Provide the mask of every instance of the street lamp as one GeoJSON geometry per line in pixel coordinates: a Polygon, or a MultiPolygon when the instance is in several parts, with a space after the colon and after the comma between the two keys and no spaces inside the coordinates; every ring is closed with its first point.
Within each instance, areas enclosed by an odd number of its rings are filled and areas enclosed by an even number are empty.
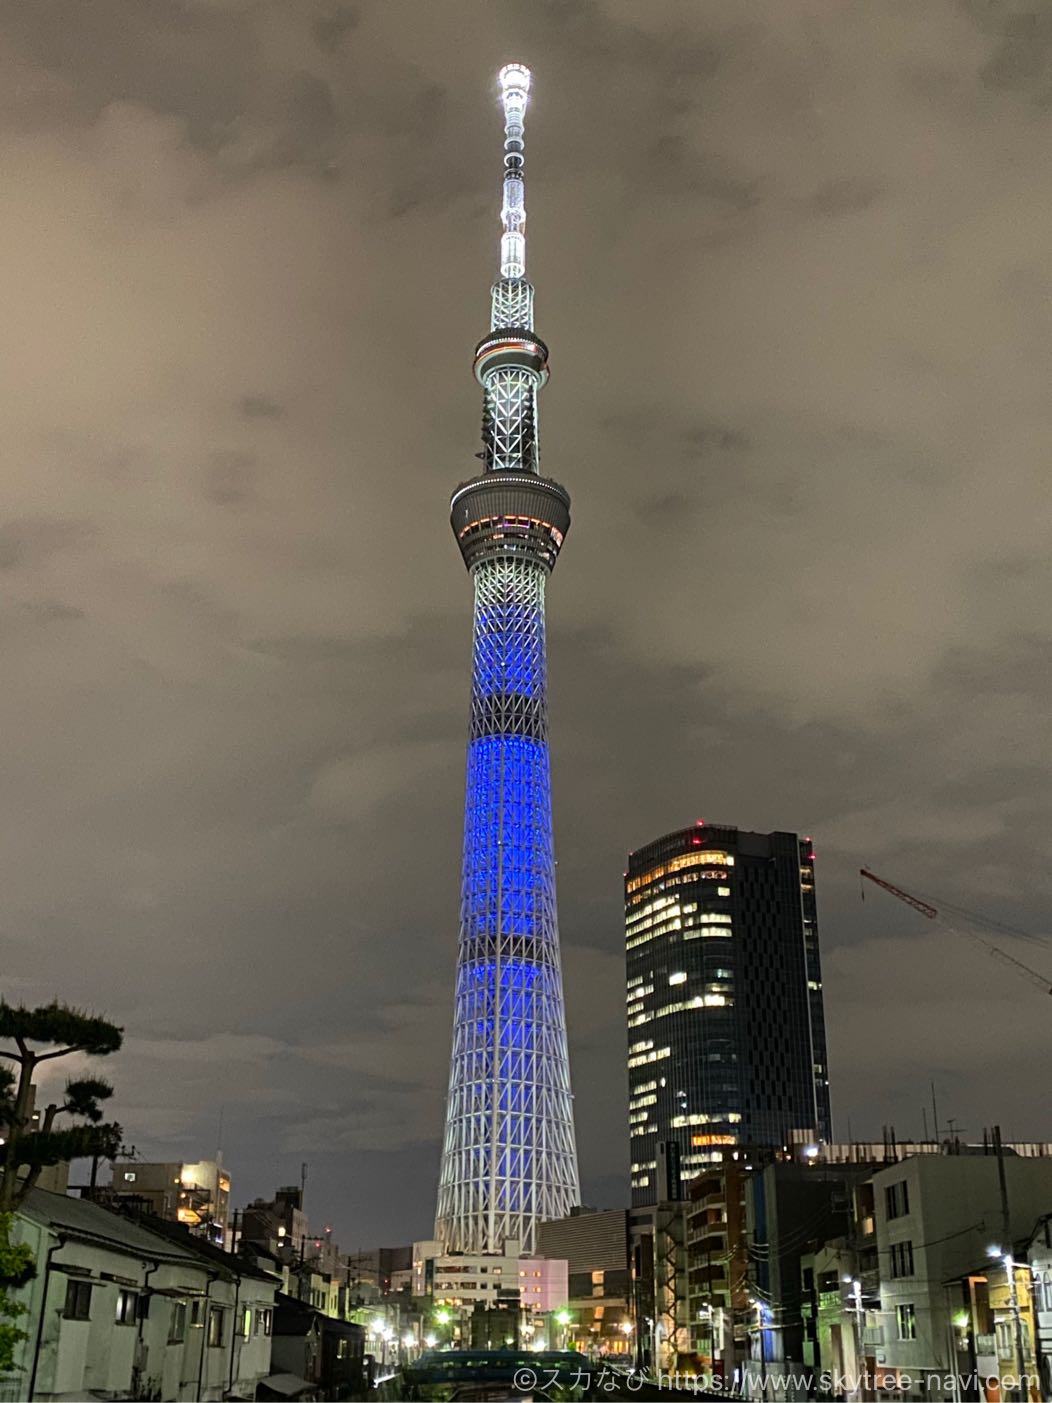
{"type": "Polygon", "coordinates": [[[842,1280],[851,1287],[850,1298],[853,1303],[849,1308],[853,1314],[856,1372],[856,1380],[855,1393],[858,1398],[863,1398],[864,1347],[862,1288],[860,1279],[845,1275],[842,1280]]]}
{"type": "Polygon", "coordinates": [[[1010,1295],[1010,1302],[1014,1323],[1014,1348],[1016,1356],[1018,1387],[1018,1396],[1020,1400],[1026,1399],[1026,1391],[1023,1384],[1023,1377],[1025,1369],[1025,1352],[1023,1336],[1021,1312],[1015,1275],[1018,1264],[1013,1261],[1010,1250],[1003,1253],[1000,1246],[992,1246],[987,1249],[989,1257],[1000,1258],[1008,1279],[1010,1295]]]}
{"type": "Polygon", "coordinates": [[[562,1327],[562,1334],[561,1345],[563,1349],[567,1349],[568,1339],[568,1328],[572,1320],[572,1315],[568,1310],[562,1309],[557,1312],[555,1317],[557,1324],[562,1327]]]}
{"type": "Polygon", "coordinates": [[[620,1321],[618,1327],[625,1337],[625,1354],[631,1354],[631,1338],[634,1328],[633,1322],[627,1318],[620,1321]]]}
{"type": "Polygon", "coordinates": [[[429,1333],[424,1337],[424,1342],[427,1348],[430,1349],[434,1348],[437,1342],[437,1338],[434,1333],[429,1333]]]}
{"type": "Polygon", "coordinates": [[[378,1325],[377,1332],[381,1341],[381,1367],[386,1367],[387,1363],[387,1348],[395,1333],[391,1326],[385,1322],[381,1321],[378,1325]]]}
{"type": "MultiPolygon", "coordinates": [[[[437,1325],[442,1327],[443,1332],[450,1324],[452,1319],[451,1312],[443,1307],[434,1312],[434,1320],[437,1325]]],[[[452,1331],[450,1328],[448,1343],[452,1347],[452,1331]]]]}

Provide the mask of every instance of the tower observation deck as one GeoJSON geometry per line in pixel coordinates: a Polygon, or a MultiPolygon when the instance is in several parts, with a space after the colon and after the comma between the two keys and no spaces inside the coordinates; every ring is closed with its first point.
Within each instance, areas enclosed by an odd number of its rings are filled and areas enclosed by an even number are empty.
{"type": "Polygon", "coordinates": [[[556,903],[546,696],[545,587],[571,523],[567,490],[539,472],[537,397],[548,378],[548,350],[533,328],[533,288],[526,279],[524,120],[530,85],[529,69],[513,63],[499,73],[505,128],[500,274],[491,291],[491,327],[475,350],[474,372],[483,392],[483,472],[458,486],[451,497],[451,523],[474,587],[472,690],[467,765],[460,927],[451,1066],[435,1235],[448,1252],[496,1252],[513,1239],[527,1252],[535,1250],[537,1222],[566,1215],[579,1199],[556,903]]]}

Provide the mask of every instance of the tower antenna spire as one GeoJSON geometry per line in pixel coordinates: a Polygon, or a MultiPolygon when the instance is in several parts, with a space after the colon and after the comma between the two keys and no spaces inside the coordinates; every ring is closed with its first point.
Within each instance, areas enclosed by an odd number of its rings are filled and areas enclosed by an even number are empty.
{"type": "Polygon", "coordinates": [[[522,64],[512,63],[500,69],[499,78],[505,126],[503,198],[501,214],[502,226],[500,268],[501,278],[521,278],[525,277],[526,245],[525,238],[524,131],[525,112],[531,83],[530,70],[522,64]]]}

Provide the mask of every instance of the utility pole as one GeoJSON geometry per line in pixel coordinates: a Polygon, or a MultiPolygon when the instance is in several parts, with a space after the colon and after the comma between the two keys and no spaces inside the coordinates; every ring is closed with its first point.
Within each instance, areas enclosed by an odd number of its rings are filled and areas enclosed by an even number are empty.
{"type": "Polygon", "coordinates": [[[1023,1375],[1025,1371],[1025,1353],[1020,1306],[1018,1296],[1011,1230],[1005,1165],[1000,1126],[995,1124],[992,1129],[994,1148],[997,1159],[1002,1221],[1003,1260],[1008,1279],[1010,1295],[1010,1305],[1013,1315],[1015,1351],[1017,1362],[1017,1397],[1023,1401],[1027,1395],[1023,1382],[1023,1375]]]}
{"type": "Polygon", "coordinates": [[[759,1326],[759,1345],[761,1372],[761,1388],[762,1398],[766,1401],[768,1392],[767,1375],[766,1346],[762,1303],[757,1300],[757,1311],[759,1326]]]}
{"type": "Polygon", "coordinates": [[[856,1367],[856,1381],[855,1394],[858,1399],[864,1399],[865,1395],[864,1381],[866,1370],[864,1355],[864,1321],[862,1297],[862,1286],[859,1278],[854,1278],[851,1283],[852,1310],[854,1317],[855,1355],[856,1367]]]}

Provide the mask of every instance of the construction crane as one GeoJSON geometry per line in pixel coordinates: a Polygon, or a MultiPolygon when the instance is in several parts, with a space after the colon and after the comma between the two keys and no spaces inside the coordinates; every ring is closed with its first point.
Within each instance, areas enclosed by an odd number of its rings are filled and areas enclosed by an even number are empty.
{"type": "MultiPolygon", "coordinates": [[[[964,924],[969,919],[964,912],[954,912],[954,920],[947,916],[945,908],[941,910],[930,903],[914,896],[865,868],[860,868],[860,878],[867,880],[886,891],[930,920],[939,921],[947,928],[981,946],[992,956],[1013,969],[1017,973],[1048,994],[1052,994],[1052,981],[964,924]]],[[[1019,932],[1015,932],[1003,927],[1009,933],[1040,944],[1045,943],[1019,932]]]]}

